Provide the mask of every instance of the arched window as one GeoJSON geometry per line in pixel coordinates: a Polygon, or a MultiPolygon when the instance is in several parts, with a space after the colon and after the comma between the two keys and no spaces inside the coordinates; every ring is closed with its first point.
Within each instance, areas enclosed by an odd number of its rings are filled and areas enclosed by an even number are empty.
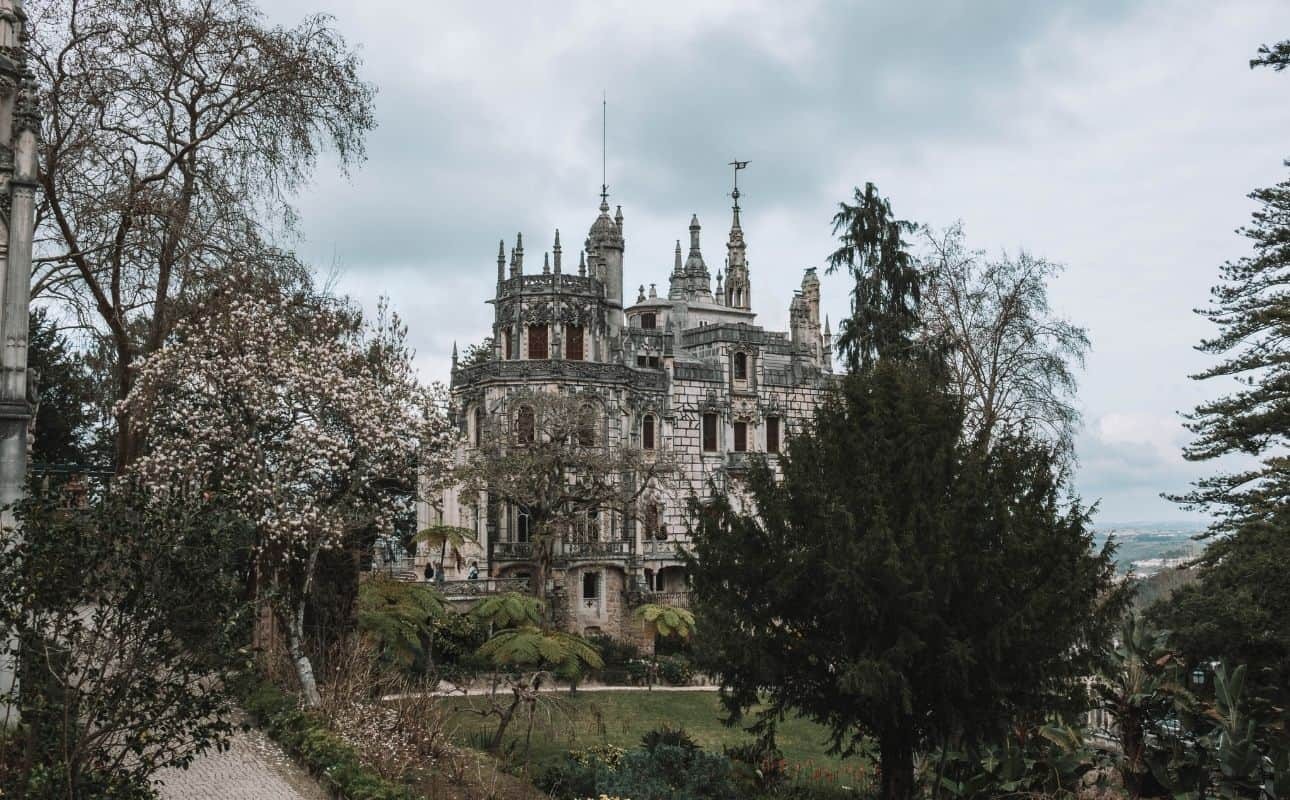
{"type": "Polygon", "coordinates": [[[482,431],[484,423],[484,412],[482,406],[478,406],[474,409],[473,416],[473,425],[472,438],[473,444],[477,447],[481,444],[482,436],[482,431]]]}
{"type": "Polygon", "coordinates": [[[651,450],[655,449],[655,418],[652,414],[648,414],[643,418],[642,427],[642,447],[647,450],[651,450]]]}
{"type": "Polygon", "coordinates": [[[578,424],[578,440],[580,445],[584,447],[591,447],[595,445],[596,439],[596,418],[595,409],[589,404],[584,404],[580,410],[580,416],[578,424]]]}
{"type": "Polygon", "coordinates": [[[740,352],[734,353],[734,378],[738,380],[747,380],[747,371],[748,361],[746,353],[740,352]]]}
{"type": "Polygon", "coordinates": [[[515,542],[526,542],[530,541],[532,532],[531,527],[531,518],[529,513],[525,507],[517,507],[515,534],[515,542]]]}
{"type": "Polygon", "coordinates": [[[518,411],[516,417],[516,432],[518,442],[522,444],[528,444],[533,442],[535,438],[535,418],[533,409],[529,406],[521,406],[518,411]]]}
{"type": "Polygon", "coordinates": [[[717,450],[717,414],[713,413],[706,413],[702,415],[702,447],[705,452],[713,452],[717,450]]]}

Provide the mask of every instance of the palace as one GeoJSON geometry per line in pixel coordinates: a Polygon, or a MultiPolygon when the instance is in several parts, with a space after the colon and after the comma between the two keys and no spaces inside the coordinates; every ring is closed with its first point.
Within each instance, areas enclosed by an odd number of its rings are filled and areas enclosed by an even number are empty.
{"type": "MultiPolygon", "coordinates": [[[[701,249],[699,219],[690,219],[686,254],[678,240],[666,294],[641,286],[633,303],[624,307],[624,217],[620,206],[612,216],[604,186],[598,212],[572,270],[566,264],[558,230],[539,270],[526,271],[523,241],[519,235],[507,259],[504,242],[499,245],[491,347],[460,362],[454,345],[450,396],[468,448],[479,442],[479,429],[490,424],[514,428],[525,415],[524,400],[539,391],[574,392],[595,402],[598,432],[608,446],[631,447],[669,459],[670,471],[641,493],[639,513],[599,513],[590,541],[556,542],[548,593],[559,622],[575,632],[635,639],[652,646],[629,612],[642,602],[687,603],[687,579],[677,551],[687,545],[687,501],[692,492],[732,491],[751,454],[763,453],[773,462],[787,433],[808,418],[832,378],[832,342],[827,319],[820,325],[820,281],[811,267],[789,302],[790,331],[769,331],[757,325],[737,184],[724,261],[714,280],[701,249]]],[[[466,597],[526,585],[535,573],[526,512],[453,490],[446,491],[439,508],[420,506],[420,526],[439,522],[473,529],[478,540],[438,565],[439,551],[418,554],[418,569],[429,559],[452,596],[466,597]]]]}

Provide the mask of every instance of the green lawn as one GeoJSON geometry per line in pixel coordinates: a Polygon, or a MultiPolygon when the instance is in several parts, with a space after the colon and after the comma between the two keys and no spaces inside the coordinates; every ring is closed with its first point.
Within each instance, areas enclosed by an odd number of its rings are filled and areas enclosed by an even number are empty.
{"type": "MultiPolygon", "coordinates": [[[[572,696],[565,692],[544,694],[533,730],[531,759],[536,763],[556,758],[567,751],[605,743],[627,748],[638,747],[644,734],[665,724],[684,728],[703,748],[720,752],[723,745],[735,745],[750,741],[751,737],[740,729],[723,726],[716,692],[663,692],[625,691],[617,692],[583,692],[572,696]]],[[[809,720],[787,719],[778,727],[777,742],[790,765],[798,770],[804,778],[815,776],[830,782],[847,779],[868,764],[859,756],[842,761],[827,754],[827,731],[809,720]]],[[[456,738],[465,744],[478,745],[477,733],[495,730],[496,718],[482,719],[464,710],[468,707],[486,708],[486,698],[453,698],[447,702],[460,711],[452,716],[456,738]]],[[[527,720],[516,719],[508,736],[522,746],[527,720]]]]}

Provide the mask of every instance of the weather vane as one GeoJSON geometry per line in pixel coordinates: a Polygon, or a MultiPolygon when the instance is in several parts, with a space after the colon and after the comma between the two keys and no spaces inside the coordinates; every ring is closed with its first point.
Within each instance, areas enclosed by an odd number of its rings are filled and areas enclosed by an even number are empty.
{"type": "Polygon", "coordinates": [[[751,161],[744,161],[734,160],[728,163],[734,167],[734,187],[731,195],[737,208],[738,202],[740,195],[737,184],[738,176],[738,171],[746,168],[751,161]]]}

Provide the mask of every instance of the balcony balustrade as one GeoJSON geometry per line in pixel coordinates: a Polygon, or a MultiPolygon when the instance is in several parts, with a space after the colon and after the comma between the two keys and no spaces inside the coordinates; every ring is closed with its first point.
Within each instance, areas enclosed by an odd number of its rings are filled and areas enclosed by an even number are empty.
{"type": "Polygon", "coordinates": [[[466,600],[510,592],[528,593],[530,589],[530,583],[528,578],[482,578],[471,580],[459,580],[447,581],[436,586],[448,600],[466,600]]]}
{"type": "Polygon", "coordinates": [[[690,605],[690,591],[641,591],[629,593],[628,597],[629,605],[636,606],[651,604],[668,605],[687,609],[690,605]]]}

